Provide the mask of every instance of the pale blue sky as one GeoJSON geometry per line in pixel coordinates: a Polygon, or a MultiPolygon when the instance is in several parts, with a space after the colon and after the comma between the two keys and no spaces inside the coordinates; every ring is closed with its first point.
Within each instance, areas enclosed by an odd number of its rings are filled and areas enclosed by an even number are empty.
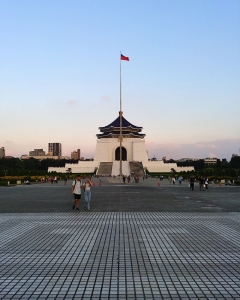
{"type": "Polygon", "coordinates": [[[0,145],[5,147],[7,155],[19,156],[37,148],[43,148],[46,152],[48,142],[62,142],[63,155],[70,155],[71,151],[80,148],[84,157],[93,157],[95,149],[98,127],[107,125],[118,116],[119,106],[119,51],[130,58],[130,62],[122,61],[122,96],[124,117],[132,123],[143,128],[146,138],[147,149],[151,158],[154,154],[159,160],[164,156],[170,158],[215,156],[230,159],[232,153],[239,153],[240,141],[240,0],[174,0],[123,1],[37,0],[0,0],[0,103],[1,107],[0,128],[0,145]]]}

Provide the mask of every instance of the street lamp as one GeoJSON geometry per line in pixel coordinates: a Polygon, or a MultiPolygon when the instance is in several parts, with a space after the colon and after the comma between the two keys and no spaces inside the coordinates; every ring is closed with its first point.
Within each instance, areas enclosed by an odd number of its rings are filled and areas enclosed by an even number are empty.
{"type": "Polygon", "coordinates": [[[5,174],[5,176],[6,178],[7,170],[4,170],[5,174]]]}

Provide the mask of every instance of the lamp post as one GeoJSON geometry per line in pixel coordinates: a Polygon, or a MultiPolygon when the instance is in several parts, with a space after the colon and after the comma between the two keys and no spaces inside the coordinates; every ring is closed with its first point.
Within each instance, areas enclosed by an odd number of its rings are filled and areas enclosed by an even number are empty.
{"type": "Polygon", "coordinates": [[[239,169],[235,169],[236,173],[236,177],[238,177],[238,173],[239,169]]]}

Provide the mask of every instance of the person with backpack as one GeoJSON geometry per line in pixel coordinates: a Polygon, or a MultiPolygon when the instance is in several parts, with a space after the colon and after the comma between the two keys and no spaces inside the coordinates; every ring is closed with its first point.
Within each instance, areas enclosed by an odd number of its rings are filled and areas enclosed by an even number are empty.
{"type": "Polygon", "coordinates": [[[81,179],[81,176],[79,175],[77,175],[76,180],[73,181],[72,186],[72,194],[74,197],[74,203],[72,207],[73,211],[76,207],[76,210],[79,210],[79,206],[81,197],[81,188],[83,187],[81,179]]]}
{"type": "Polygon", "coordinates": [[[86,182],[84,184],[84,209],[90,210],[90,205],[91,195],[91,191],[92,183],[90,178],[87,178],[86,182]]]}

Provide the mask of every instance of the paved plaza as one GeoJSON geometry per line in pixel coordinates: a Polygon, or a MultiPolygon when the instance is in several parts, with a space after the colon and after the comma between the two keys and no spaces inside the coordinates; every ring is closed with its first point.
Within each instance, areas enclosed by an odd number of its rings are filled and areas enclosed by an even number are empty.
{"type": "Polygon", "coordinates": [[[240,187],[217,186],[213,188],[210,184],[209,191],[200,191],[197,183],[193,192],[189,190],[188,183],[184,182],[180,185],[171,185],[165,180],[158,186],[158,179],[142,180],[138,183],[124,184],[109,184],[105,178],[102,185],[95,179],[96,185],[92,188],[91,211],[84,211],[82,203],[80,212],[72,209],[71,182],[54,184],[33,184],[29,186],[0,187],[0,299],[240,299],[240,187]]]}

